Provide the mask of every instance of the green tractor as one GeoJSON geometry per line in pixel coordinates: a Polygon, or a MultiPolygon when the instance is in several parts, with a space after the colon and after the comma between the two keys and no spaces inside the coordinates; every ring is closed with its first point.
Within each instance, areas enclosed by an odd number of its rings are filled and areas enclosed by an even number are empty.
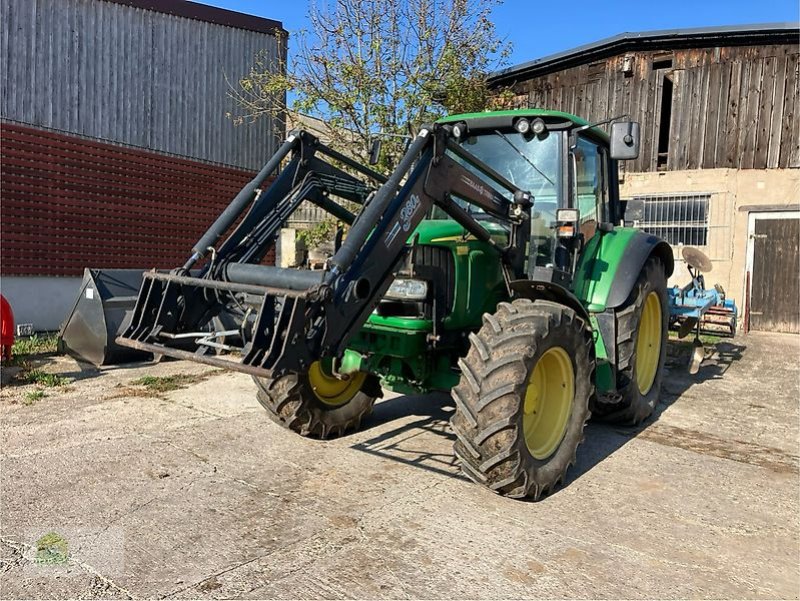
{"type": "Polygon", "coordinates": [[[451,390],[456,409],[450,424],[457,437],[454,450],[466,476],[505,496],[537,499],[556,488],[574,461],[589,416],[624,424],[638,424],[654,411],[662,384],[668,323],[667,279],[674,269],[671,248],[659,238],[624,226],[624,208],[618,194],[617,161],[638,156],[638,123],[612,122],[609,134],[567,113],[533,109],[454,115],[420,129],[394,171],[387,177],[325,146],[307,132],[296,131],[199,240],[185,265],[170,272],[146,272],[130,322],[117,343],[143,351],[223,366],[253,375],[259,400],[274,421],[306,437],[329,438],[357,429],[384,388],[405,393],[451,390]],[[322,270],[282,269],[260,264],[285,221],[303,200],[313,202],[350,226],[346,238],[322,270]]]}

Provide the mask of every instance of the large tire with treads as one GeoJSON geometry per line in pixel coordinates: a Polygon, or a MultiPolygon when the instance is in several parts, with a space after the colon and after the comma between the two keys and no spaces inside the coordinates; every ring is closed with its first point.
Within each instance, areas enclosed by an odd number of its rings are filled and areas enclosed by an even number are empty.
{"type": "Polygon", "coordinates": [[[669,309],[667,293],[667,281],[663,264],[653,256],[646,262],[628,299],[616,312],[617,350],[617,397],[608,401],[599,397],[592,408],[594,416],[603,421],[624,425],[636,425],[648,418],[654,411],[659,399],[663,381],[668,331],[669,309]]]}
{"type": "Polygon", "coordinates": [[[257,398],[274,422],[303,436],[325,439],[337,437],[358,429],[364,417],[370,413],[376,398],[383,396],[379,380],[371,374],[356,374],[359,380],[351,395],[345,394],[346,398],[338,399],[333,404],[330,399],[316,392],[308,374],[291,374],[275,379],[253,377],[258,389],[257,398]]]}
{"type": "Polygon", "coordinates": [[[590,326],[570,308],[549,301],[520,299],[510,303],[501,303],[493,315],[485,314],[482,328],[470,337],[471,345],[466,357],[459,362],[462,372],[460,383],[452,390],[457,409],[450,422],[457,437],[454,450],[464,473],[473,480],[506,497],[538,499],[553,490],[575,461],[577,448],[583,439],[583,430],[589,415],[589,401],[594,392],[594,350],[590,326]]]}

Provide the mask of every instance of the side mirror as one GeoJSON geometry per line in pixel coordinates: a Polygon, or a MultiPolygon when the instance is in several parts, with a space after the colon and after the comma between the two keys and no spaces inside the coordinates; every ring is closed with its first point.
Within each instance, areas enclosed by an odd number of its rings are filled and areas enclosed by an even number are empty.
{"type": "Polygon", "coordinates": [[[370,165],[376,165],[378,162],[380,154],[382,144],[382,140],[379,138],[375,138],[372,143],[370,151],[369,162],[370,165]]]}
{"type": "Polygon", "coordinates": [[[616,122],[611,125],[610,148],[610,155],[612,159],[623,160],[635,159],[639,156],[640,138],[640,127],[638,122],[626,121],[628,122],[616,122]]]}

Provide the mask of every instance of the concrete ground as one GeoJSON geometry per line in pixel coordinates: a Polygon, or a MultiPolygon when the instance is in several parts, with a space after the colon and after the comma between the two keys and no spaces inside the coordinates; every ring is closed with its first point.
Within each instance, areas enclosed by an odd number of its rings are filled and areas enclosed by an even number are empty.
{"type": "Polygon", "coordinates": [[[0,597],[9,598],[577,598],[797,598],[800,593],[798,419],[800,336],[752,334],[719,344],[715,356],[692,378],[674,360],[655,419],[637,430],[591,424],[565,487],[539,504],[507,500],[465,480],[453,465],[447,420],[452,408],[446,396],[390,398],[379,403],[363,431],[329,443],[303,439],[273,424],[257,403],[249,377],[182,362],[85,372],[64,358],[48,367],[82,379],[33,401],[30,386],[6,386],[1,393],[0,597]],[[185,388],[156,395],[131,382],[143,376],[184,374],[185,388]]]}

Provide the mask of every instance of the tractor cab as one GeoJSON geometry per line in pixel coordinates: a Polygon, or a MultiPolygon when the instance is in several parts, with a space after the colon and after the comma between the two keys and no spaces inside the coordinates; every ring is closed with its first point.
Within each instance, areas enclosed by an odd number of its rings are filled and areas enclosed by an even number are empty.
{"type": "MultiPolygon", "coordinates": [[[[486,114],[480,113],[451,116],[440,121],[452,125],[454,134],[465,149],[518,187],[530,192],[533,203],[529,220],[530,237],[526,260],[526,277],[537,280],[554,281],[565,287],[570,285],[576,264],[575,257],[599,230],[609,232],[622,218],[618,194],[616,158],[634,158],[638,153],[638,124],[617,123],[612,126],[613,142],[605,132],[581,119],[563,112],[543,110],[514,110],[486,114]],[[619,156],[612,156],[612,146],[619,156]]],[[[476,175],[486,177],[479,170],[472,168],[476,175]]]]}
{"type": "Polygon", "coordinates": [[[526,218],[517,222],[499,217],[454,192],[451,200],[490,233],[492,244],[478,239],[436,204],[408,239],[411,250],[403,268],[345,353],[344,370],[363,369],[366,362],[373,373],[381,374],[385,387],[404,392],[451,388],[459,376],[449,367],[466,349],[465,329],[479,328],[482,315],[510,296],[508,281],[524,291],[533,281],[548,288],[552,297],[577,305],[581,303],[570,293],[582,251],[598,233],[609,233],[622,218],[617,191],[616,160],[611,156],[609,135],[575,116],[555,111],[531,110],[455,115],[442,120],[468,158],[448,149],[446,154],[480,181],[498,190],[510,204],[514,202],[512,190],[503,186],[503,180],[530,193],[531,206],[526,208],[526,218]],[[429,357],[431,348],[447,356],[444,371],[429,361],[416,361],[415,356],[429,357]],[[508,263],[497,260],[500,248],[507,249],[508,263]]]}

